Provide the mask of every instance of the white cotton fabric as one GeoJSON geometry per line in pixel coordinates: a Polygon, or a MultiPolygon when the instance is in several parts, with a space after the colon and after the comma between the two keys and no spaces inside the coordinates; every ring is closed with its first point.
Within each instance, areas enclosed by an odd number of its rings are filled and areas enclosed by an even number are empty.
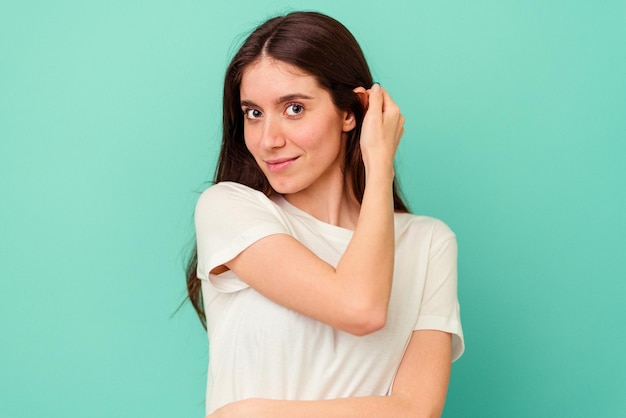
{"type": "MultiPolygon", "coordinates": [[[[209,361],[206,406],[207,415],[227,403],[252,397],[291,400],[312,400],[389,394],[398,367],[413,330],[434,329],[453,334],[453,361],[463,353],[464,346],[457,295],[457,247],[455,235],[443,222],[432,218],[402,213],[395,214],[395,230],[396,250],[393,284],[386,326],[378,332],[359,337],[338,330],[270,301],[250,287],[231,271],[216,275],[208,273],[214,268],[227,262],[258,240],[273,234],[290,234],[331,265],[336,266],[351,239],[353,231],[324,223],[292,205],[279,195],[269,198],[259,192],[237,183],[223,182],[208,188],[198,200],[195,215],[198,255],[198,276],[202,281],[202,289],[207,318],[209,345],[209,361]]],[[[276,263],[290,263],[277,253],[276,263]]]]}

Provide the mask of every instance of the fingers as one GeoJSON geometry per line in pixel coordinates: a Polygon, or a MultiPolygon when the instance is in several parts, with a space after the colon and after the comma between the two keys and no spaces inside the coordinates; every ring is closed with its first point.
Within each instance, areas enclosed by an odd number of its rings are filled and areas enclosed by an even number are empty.
{"type": "MultiPolygon", "coordinates": [[[[388,171],[393,165],[393,160],[401,137],[404,131],[404,117],[400,112],[400,108],[392,99],[388,92],[378,84],[374,84],[367,92],[369,105],[363,121],[361,136],[361,149],[366,169],[376,167],[384,172],[388,171]]],[[[362,94],[364,89],[360,88],[358,92],[362,94]]]]}
{"type": "Polygon", "coordinates": [[[372,108],[379,109],[383,119],[384,123],[396,128],[395,130],[398,137],[402,136],[404,129],[404,124],[405,120],[403,115],[400,112],[400,108],[393,100],[386,89],[377,84],[372,87],[370,94],[370,105],[372,108]]]}
{"type": "Polygon", "coordinates": [[[369,90],[365,90],[363,87],[359,87],[354,90],[359,96],[359,97],[365,104],[364,97],[366,94],[368,106],[365,117],[365,122],[373,123],[374,122],[397,127],[396,133],[402,133],[405,120],[404,117],[400,112],[400,108],[393,100],[387,91],[376,82],[369,90]]]}
{"type": "Polygon", "coordinates": [[[368,92],[369,103],[368,112],[373,111],[370,113],[376,113],[383,112],[384,100],[384,94],[383,90],[379,84],[375,83],[367,92],[368,92]]]}
{"type": "Polygon", "coordinates": [[[372,120],[375,119],[381,123],[387,122],[394,124],[400,128],[397,132],[403,132],[403,128],[405,120],[403,115],[400,112],[399,106],[394,102],[388,92],[376,82],[368,91],[363,87],[358,87],[353,90],[359,97],[366,110],[366,119],[372,120]]]}
{"type": "Polygon", "coordinates": [[[382,111],[385,112],[391,112],[395,115],[400,113],[398,105],[392,100],[389,94],[386,89],[380,89],[382,90],[383,102],[383,106],[382,111]]]}
{"type": "Polygon", "coordinates": [[[388,92],[377,83],[375,83],[369,90],[365,90],[363,87],[359,87],[353,90],[357,94],[367,110],[372,109],[370,113],[385,112],[389,112],[394,116],[399,113],[399,108],[395,102],[391,98],[388,92]]]}

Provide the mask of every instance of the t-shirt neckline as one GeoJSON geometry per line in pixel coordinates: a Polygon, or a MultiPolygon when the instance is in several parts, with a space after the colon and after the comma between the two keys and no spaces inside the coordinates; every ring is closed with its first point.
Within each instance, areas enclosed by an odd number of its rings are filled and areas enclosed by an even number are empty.
{"type": "Polygon", "coordinates": [[[287,200],[282,194],[273,194],[271,197],[278,205],[291,214],[305,219],[314,224],[322,231],[338,237],[350,239],[355,231],[350,229],[338,226],[322,221],[303,210],[295,206],[289,202],[287,200]]]}

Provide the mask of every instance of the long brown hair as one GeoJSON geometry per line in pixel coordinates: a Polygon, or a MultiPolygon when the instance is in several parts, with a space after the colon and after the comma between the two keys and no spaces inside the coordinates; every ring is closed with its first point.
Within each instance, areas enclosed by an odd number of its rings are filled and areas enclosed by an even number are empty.
{"type": "MultiPolygon", "coordinates": [[[[365,185],[365,172],[359,142],[365,108],[353,90],[361,86],[368,88],[374,83],[362,50],[353,36],[341,23],[325,15],[314,12],[295,12],[284,16],[274,17],[257,27],[248,37],[230,62],[225,75],[223,98],[223,126],[222,143],[214,182],[231,181],[240,183],[270,195],[272,191],[270,184],[246,147],[243,134],[243,116],[240,105],[240,86],[243,73],[248,66],[264,56],[290,64],[315,77],[322,87],[329,91],[337,109],[353,112],[357,125],[348,135],[344,165],[344,177],[347,185],[358,201],[362,201],[365,185]]],[[[197,277],[197,252],[195,247],[186,270],[188,296],[202,323],[206,329],[206,320],[202,298],[200,281],[197,277]]],[[[407,207],[399,195],[395,181],[393,187],[394,207],[397,212],[408,212],[407,207]]]]}

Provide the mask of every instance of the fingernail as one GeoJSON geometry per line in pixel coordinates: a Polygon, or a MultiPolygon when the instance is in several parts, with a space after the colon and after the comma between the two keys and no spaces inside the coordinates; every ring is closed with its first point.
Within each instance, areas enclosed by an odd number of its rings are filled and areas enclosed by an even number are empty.
{"type": "Polygon", "coordinates": [[[375,82],[374,83],[372,87],[372,90],[379,91],[381,87],[380,84],[381,83],[375,82]]]}

